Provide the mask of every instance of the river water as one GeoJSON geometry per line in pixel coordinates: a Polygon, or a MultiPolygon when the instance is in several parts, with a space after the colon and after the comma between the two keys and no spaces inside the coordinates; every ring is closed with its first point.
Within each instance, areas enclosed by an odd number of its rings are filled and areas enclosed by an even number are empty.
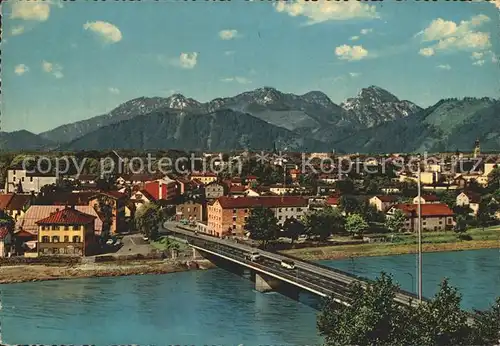
{"type": "MultiPolygon", "coordinates": [[[[195,271],[156,276],[152,275],[114,278],[98,278],[1,285],[2,308],[0,315],[3,343],[14,344],[86,344],[107,345],[111,344],[198,345],[302,345],[320,344],[321,340],[316,331],[316,311],[309,304],[313,299],[305,293],[298,302],[276,293],[261,294],[255,291],[251,282],[221,269],[195,271]]],[[[449,276],[452,284],[460,288],[464,296],[463,304],[465,308],[484,308],[491,304],[500,290],[500,270],[499,249],[457,252],[424,254],[424,295],[428,296],[434,294],[442,277],[449,276]]],[[[375,277],[383,270],[393,275],[403,288],[410,290],[414,284],[410,272],[415,277],[415,255],[359,258],[352,260],[328,261],[330,265],[369,277],[375,277]]]]}

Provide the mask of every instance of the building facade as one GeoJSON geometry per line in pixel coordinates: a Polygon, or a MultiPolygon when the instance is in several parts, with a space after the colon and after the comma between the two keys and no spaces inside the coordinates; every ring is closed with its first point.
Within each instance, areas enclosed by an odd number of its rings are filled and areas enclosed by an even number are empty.
{"type": "Polygon", "coordinates": [[[225,195],[228,189],[225,184],[214,182],[212,182],[205,186],[205,195],[206,199],[216,199],[225,195]]]}
{"type": "Polygon", "coordinates": [[[184,220],[195,221],[200,222],[204,220],[204,209],[203,204],[197,202],[190,200],[176,206],[176,221],[184,220]]]}
{"type": "Polygon", "coordinates": [[[9,169],[7,172],[7,177],[5,187],[5,191],[8,193],[18,192],[23,193],[39,193],[43,187],[47,185],[55,184],[59,181],[56,176],[50,173],[43,173],[31,172],[26,170],[20,169],[9,169]]]}
{"type": "MultiPolygon", "coordinates": [[[[454,212],[445,204],[421,204],[421,209],[422,231],[440,231],[451,230],[454,225],[454,212]]],[[[404,226],[405,231],[414,232],[418,232],[418,204],[397,204],[392,206],[387,213],[388,218],[392,217],[397,210],[401,210],[406,217],[406,221],[404,226]]]]}
{"type": "Polygon", "coordinates": [[[92,254],[92,251],[96,244],[94,229],[95,216],[85,214],[71,207],[68,207],[61,210],[58,210],[47,217],[36,222],[38,226],[38,255],[69,255],[84,256],[92,254]]]}
{"type": "Polygon", "coordinates": [[[264,197],[241,197],[237,198],[225,197],[220,197],[207,207],[208,211],[208,218],[207,231],[208,233],[219,237],[232,235],[241,237],[245,235],[244,226],[253,208],[260,207],[260,206],[271,209],[276,217],[280,226],[289,218],[300,218],[308,209],[308,199],[295,196],[284,196],[282,197],[266,196],[264,197]]]}

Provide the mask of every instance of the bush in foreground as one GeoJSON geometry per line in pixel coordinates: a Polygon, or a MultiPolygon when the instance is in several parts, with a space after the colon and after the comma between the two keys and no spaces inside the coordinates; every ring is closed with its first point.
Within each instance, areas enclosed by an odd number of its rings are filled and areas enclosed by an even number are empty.
{"type": "Polygon", "coordinates": [[[475,320],[472,324],[468,323],[468,314],[460,308],[461,296],[457,290],[449,285],[446,279],[441,283],[439,291],[431,301],[414,307],[398,305],[393,299],[398,288],[392,281],[391,277],[383,273],[380,277],[365,290],[357,283],[350,288],[349,296],[352,301],[351,306],[340,306],[331,298],[327,299],[323,309],[318,318],[317,324],[320,334],[325,337],[325,345],[468,345],[498,345],[500,337],[500,296],[489,310],[482,312],[477,311],[473,313],[475,320]]]}

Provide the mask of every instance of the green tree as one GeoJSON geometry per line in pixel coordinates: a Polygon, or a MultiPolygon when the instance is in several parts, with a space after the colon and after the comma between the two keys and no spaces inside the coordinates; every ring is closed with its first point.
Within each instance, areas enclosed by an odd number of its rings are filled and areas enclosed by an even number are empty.
{"type": "Polygon", "coordinates": [[[318,317],[317,324],[320,334],[325,337],[325,345],[430,345],[497,345],[500,333],[500,298],[497,298],[495,305],[485,312],[474,311],[475,323],[469,325],[467,313],[460,309],[461,296],[457,290],[449,285],[446,279],[441,283],[439,291],[429,302],[422,304],[399,305],[393,300],[398,286],[393,283],[391,277],[383,273],[380,277],[363,289],[359,283],[352,284],[348,294],[349,305],[338,305],[332,296],[326,300],[323,308],[318,317]]]}
{"type": "Polygon", "coordinates": [[[344,233],[344,218],[337,208],[327,207],[320,210],[316,210],[308,213],[303,216],[306,233],[309,236],[317,236],[321,241],[325,240],[333,233],[344,233]]]}
{"type": "Polygon", "coordinates": [[[454,192],[450,191],[447,191],[442,194],[441,198],[440,198],[442,202],[448,205],[448,207],[453,208],[455,207],[456,203],[456,196],[454,192]]]}
{"type": "Polygon", "coordinates": [[[491,221],[490,208],[489,208],[487,203],[483,201],[481,201],[476,217],[477,224],[483,229],[489,225],[491,221]]]}
{"type": "Polygon", "coordinates": [[[113,206],[114,201],[110,198],[105,196],[100,196],[97,201],[94,205],[94,209],[100,217],[102,221],[102,231],[101,236],[103,239],[107,239],[109,237],[112,224],[113,224],[113,206]]]}
{"type": "Polygon", "coordinates": [[[140,231],[146,236],[153,240],[156,240],[158,236],[158,230],[159,226],[163,219],[160,207],[155,203],[146,203],[139,207],[135,214],[135,222],[136,228],[140,231]]]}
{"type": "Polygon", "coordinates": [[[395,233],[402,232],[404,229],[405,224],[406,220],[406,216],[402,211],[398,209],[395,213],[387,218],[385,225],[386,228],[395,233]]]}
{"type": "Polygon", "coordinates": [[[459,234],[460,234],[464,233],[467,229],[467,220],[465,216],[463,215],[458,215],[456,219],[456,223],[454,227],[454,231],[459,234]]]}
{"type": "Polygon", "coordinates": [[[360,203],[359,202],[356,198],[348,196],[342,196],[339,201],[339,207],[344,213],[349,214],[359,211],[360,207],[360,203]]]}
{"type": "Polygon", "coordinates": [[[278,221],[271,209],[263,207],[258,207],[253,209],[248,217],[244,227],[245,230],[250,233],[250,239],[257,240],[262,242],[263,247],[267,246],[268,242],[276,239],[279,231],[278,221]]]}
{"type": "Polygon", "coordinates": [[[351,214],[347,216],[345,226],[346,229],[350,234],[354,236],[356,235],[360,236],[368,229],[368,225],[362,215],[358,214],[351,214]]]}
{"type": "Polygon", "coordinates": [[[297,240],[299,236],[305,233],[305,226],[298,220],[294,218],[289,218],[287,219],[286,219],[283,225],[283,229],[284,233],[285,236],[291,239],[292,243],[292,244],[297,240]]]}

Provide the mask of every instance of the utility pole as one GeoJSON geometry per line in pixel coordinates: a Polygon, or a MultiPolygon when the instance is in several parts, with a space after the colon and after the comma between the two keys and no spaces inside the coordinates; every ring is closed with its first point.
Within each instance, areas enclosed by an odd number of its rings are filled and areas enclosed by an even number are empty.
{"type": "Polygon", "coordinates": [[[421,211],[421,171],[420,173],[421,167],[421,157],[418,153],[418,180],[417,185],[418,207],[418,296],[419,302],[422,302],[422,232],[421,211]]]}

